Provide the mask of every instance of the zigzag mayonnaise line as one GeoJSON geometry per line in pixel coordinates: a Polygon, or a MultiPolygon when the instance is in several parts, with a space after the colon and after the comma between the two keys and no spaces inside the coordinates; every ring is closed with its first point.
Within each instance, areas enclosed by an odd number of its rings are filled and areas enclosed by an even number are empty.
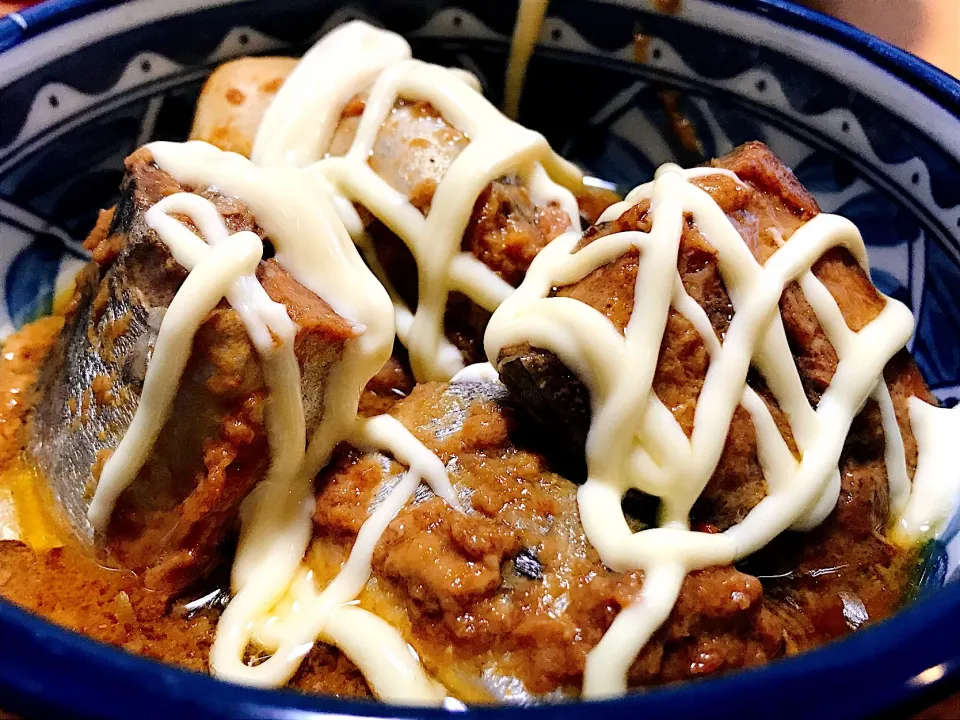
{"type": "MultiPolygon", "coordinates": [[[[840,485],[837,464],[852,420],[871,395],[880,402],[888,446],[887,459],[895,512],[909,506],[902,441],[882,373],[887,361],[906,344],[914,325],[908,308],[889,298],[879,316],[857,333],[848,328],[832,296],[809,269],[830,247],[845,246],[866,269],[866,251],[857,229],[844,218],[822,214],[807,222],[761,266],[718,205],[689,179],[725,171],[713,169],[682,170],[673,164],[661,167],[653,183],[639,187],[605,213],[600,222],[611,220],[642,200],[650,199],[651,232],[623,232],[602,237],[578,251],[579,235],[571,232],[548,245],[534,260],[521,287],[492,315],[485,341],[488,358],[495,364],[502,349],[522,342],[555,353],[590,389],[593,420],[587,443],[588,479],[577,495],[585,531],[606,565],[616,570],[644,569],[645,577],[640,599],[621,613],[587,661],[583,693],[589,697],[612,696],[626,691],[626,674],[637,653],[668,616],[687,572],[712,565],[727,564],[756,551],[787,529],[808,530],[823,521],[836,504],[840,485]],[[768,495],[737,525],[718,535],[690,531],[688,514],[719,462],[734,410],[741,403],[752,416],[757,436],[758,456],[768,484],[768,495]],[[671,306],[687,318],[702,337],[710,354],[710,365],[696,407],[694,430],[689,439],[651,388],[668,312],[671,306]],[[797,279],[840,359],[834,378],[815,411],[809,407],[777,310],[784,286],[797,279]],[[702,308],[685,293],[676,268],[681,234],[686,213],[717,251],[720,271],[736,312],[721,344],[702,308]],[[634,247],[641,252],[633,313],[622,336],[601,313],[571,298],[549,297],[552,288],[575,282],[634,247]],[[621,510],[621,498],[630,487],[661,498],[661,527],[633,533],[621,510]],[[794,459],[763,401],[745,383],[751,363],[761,372],[790,420],[802,459],[794,459]]],[[[954,413],[915,402],[917,415],[954,413]]],[[[915,426],[922,452],[932,432],[915,426]]],[[[903,527],[919,527],[924,523],[908,518],[903,527]]],[[[923,487],[920,462],[915,490],[923,487]]]]}
{"type": "MultiPolygon", "coordinates": [[[[418,306],[412,313],[396,300],[399,336],[409,351],[413,372],[419,381],[448,379],[464,366],[458,353],[443,337],[443,317],[449,292],[460,291],[486,310],[494,310],[513,289],[471,254],[460,251],[460,242],[478,196],[491,181],[513,172],[526,181],[537,203],[557,202],[569,217],[571,227],[579,229],[579,210],[570,189],[582,185],[580,170],[554,153],[542,136],[507,119],[458,72],[410,59],[410,48],[400,36],[374,28],[362,22],[351,22],[326,35],[304,58],[284,84],[266,114],[255,140],[252,159],[260,164],[308,166],[325,178],[340,196],[364,206],[404,241],[417,263],[420,288],[418,306]],[[428,101],[449,124],[469,138],[469,143],[453,161],[436,188],[431,209],[426,217],[403,195],[378,176],[367,163],[384,120],[400,99],[428,101]],[[350,98],[364,91],[370,91],[353,143],[344,157],[326,157],[327,149],[342,108],[350,98]]],[[[358,245],[366,242],[361,230],[351,222],[358,245]]]]}

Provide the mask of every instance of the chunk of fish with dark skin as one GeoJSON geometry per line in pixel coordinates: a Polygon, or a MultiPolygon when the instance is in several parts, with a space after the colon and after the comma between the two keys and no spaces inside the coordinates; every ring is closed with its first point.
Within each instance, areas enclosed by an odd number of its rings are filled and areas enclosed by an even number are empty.
{"type": "MultiPolygon", "coordinates": [[[[169,421],[165,425],[145,467],[120,498],[105,534],[97,537],[86,515],[102,466],[125,433],[137,409],[144,378],[164,314],[187,274],[144,221],[144,213],[164,196],[186,190],[209,198],[223,215],[230,231],[251,230],[264,237],[254,218],[241,203],[207,188],[184,188],[153,164],[148,150],[140,150],[129,158],[120,201],[115,210],[104,212],[88,241],[94,260],[82,271],[60,335],[38,380],[39,398],[34,414],[29,449],[52,486],[67,519],[80,538],[97,549],[105,562],[144,573],[146,584],[167,589],[183,587],[216,564],[235,525],[239,503],[265,475],[271,458],[263,419],[267,393],[259,358],[241,321],[225,300],[204,319],[195,337],[169,421]]],[[[298,283],[274,260],[261,261],[256,275],[270,297],[286,306],[298,329],[294,348],[299,362],[308,432],[317,426],[322,413],[325,377],[354,333],[352,325],[335,314],[324,301],[298,283]]]]}
{"type": "MultiPolygon", "coordinates": [[[[423,485],[387,527],[373,553],[373,577],[360,597],[361,605],[389,620],[415,649],[427,670],[464,701],[537,702],[579,694],[585,659],[622,607],[635,600],[643,583],[643,572],[615,573],[604,567],[584,535],[577,507],[576,484],[555,473],[539,451],[551,440],[523,435],[516,421],[516,410],[502,385],[490,383],[420,384],[392,413],[444,462],[465,513],[453,509],[423,485]]],[[[630,685],[637,687],[749,666],[777,657],[785,650],[783,629],[773,614],[763,608],[761,582],[728,566],[695,572],[688,577],[673,614],[637,659],[630,672],[630,685]]],[[[314,537],[306,559],[321,584],[337,573],[362,523],[406,471],[386,455],[345,450],[318,479],[314,537]]]]}
{"type": "MultiPolygon", "coordinates": [[[[890,521],[883,432],[878,404],[870,399],[853,423],[840,464],[842,487],[838,506],[821,526],[809,534],[788,533],[743,566],[763,578],[779,611],[798,627],[791,637],[792,648],[808,647],[849,631],[843,610],[854,600],[866,618],[886,617],[901,601],[908,588],[913,553],[891,545],[883,535],[890,521]]],[[[761,143],[750,143],[713,162],[712,166],[736,172],[742,183],[720,174],[692,180],[717,202],[760,263],[765,261],[797,228],[820,212],[816,202],[787,168],[761,143]]],[[[584,383],[552,353],[526,344],[503,349],[496,364],[502,380],[528,415],[582,453],[590,426],[590,397],[584,383]]],[[[748,413],[741,407],[735,412],[720,462],[691,515],[694,529],[724,530],[737,523],[766,495],[766,485],[756,452],[756,435],[748,413]]],[[[654,391],[689,436],[698,398],[710,361],[705,345],[689,321],[671,309],[653,382],[654,391]]],[[[787,287],[779,303],[784,326],[808,400],[814,408],[836,371],[837,355],[796,282],[787,287]]],[[[686,292],[703,307],[721,341],[735,312],[717,265],[716,252],[689,217],[681,238],[678,267],[686,292]]],[[[641,257],[633,250],[569,286],[555,288],[553,293],[579,300],[602,312],[622,333],[634,309],[634,288],[641,257]]],[[[833,295],[850,329],[859,330],[878,314],[885,303],[865,272],[845,249],[832,249],[813,265],[813,272],[833,295]]],[[[908,353],[902,350],[888,364],[885,375],[903,437],[910,477],[916,468],[916,445],[907,416],[907,400],[912,396],[935,402],[908,353]]],[[[650,231],[647,201],[626,211],[619,219],[591,227],[584,234],[581,247],[603,236],[626,230],[650,231]]],[[[766,403],[792,451],[797,452],[787,419],[759,374],[751,371],[747,381],[766,403]]]]}

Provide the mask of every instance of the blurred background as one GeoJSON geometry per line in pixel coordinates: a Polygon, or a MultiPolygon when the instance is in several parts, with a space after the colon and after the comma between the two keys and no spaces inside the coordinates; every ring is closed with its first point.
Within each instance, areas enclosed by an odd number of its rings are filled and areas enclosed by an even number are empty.
{"type": "MultiPolygon", "coordinates": [[[[960,78],[960,0],[800,0],[801,4],[835,16],[910,51],[955,76],[960,78]]],[[[11,12],[36,3],[26,2],[6,2],[0,0],[0,15],[11,12]]]]}
{"type": "Polygon", "coordinates": [[[804,4],[812,8],[835,16],[894,44],[906,49],[955,76],[960,78],[960,0],[805,0],[804,4]]]}
{"type": "MultiPolygon", "coordinates": [[[[835,16],[915,54],[955,76],[960,78],[960,0],[799,0],[800,4],[835,16]]],[[[7,2],[0,0],[0,16],[36,3],[30,2],[7,2]]]]}

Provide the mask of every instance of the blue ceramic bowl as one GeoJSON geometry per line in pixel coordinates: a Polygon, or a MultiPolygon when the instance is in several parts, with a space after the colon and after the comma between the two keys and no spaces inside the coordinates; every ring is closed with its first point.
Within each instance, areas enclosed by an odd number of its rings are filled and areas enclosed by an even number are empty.
{"type": "MultiPolygon", "coordinates": [[[[789,164],[826,210],[844,214],[860,227],[870,247],[876,285],[912,308],[918,325],[912,353],[941,400],[955,405],[960,393],[960,83],[921,61],[858,31],[782,0],[683,0],[678,14],[661,14],[650,0],[554,0],[527,78],[522,121],[544,132],[556,147],[600,176],[627,187],[649,179],[655,166],[669,160],[693,165],[747,140],[762,139],[789,164]],[[693,125],[697,142],[678,143],[669,127],[664,90],[693,125]]],[[[84,259],[80,244],[98,209],[113,203],[125,155],[151,138],[184,139],[201,81],[218,62],[242,54],[299,52],[328,27],[360,15],[408,35],[419,57],[471,69],[497,100],[516,3],[475,0],[368,0],[347,5],[319,0],[256,2],[237,0],[57,0],[0,20],[0,330],[9,330],[48,311],[57,281],[84,259]]],[[[859,718],[920,703],[958,687],[960,668],[960,515],[941,540],[929,547],[918,599],[903,612],[842,642],[753,671],[651,691],[608,703],[532,709],[470,709],[481,718],[534,717],[682,718],[699,717],[859,718]]],[[[240,688],[141,659],[57,628],[0,602],[0,706],[35,717],[172,718],[440,717],[443,713],[240,688]]]]}

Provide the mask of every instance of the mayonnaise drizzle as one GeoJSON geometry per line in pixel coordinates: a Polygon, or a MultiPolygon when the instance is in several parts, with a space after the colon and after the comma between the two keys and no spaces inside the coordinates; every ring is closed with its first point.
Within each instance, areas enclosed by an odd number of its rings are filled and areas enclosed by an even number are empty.
{"type": "Polygon", "coordinates": [[[459,371],[451,380],[452,383],[500,383],[499,376],[495,368],[488,362],[483,363],[476,363],[468,366],[459,371]]]}
{"type": "Polygon", "coordinates": [[[544,137],[507,119],[464,78],[462,73],[410,59],[410,48],[401,37],[355,20],[329,33],[306,55],[278,93],[257,134],[252,155],[255,162],[270,165],[291,164],[313,168],[347,201],[338,204],[357,244],[369,248],[369,241],[348,205],[353,201],[365,207],[404,241],[416,261],[419,273],[419,301],[413,313],[395,298],[398,336],[409,351],[412,369],[418,380],[447,380],[464,366],[460,356],[444,337],[443,318],[449,292],[459,290],[484,309],[493,311],[513,288],[459,246],[477,198],[490,181],[514,173],[526,183],[536,203],[556,202],[568,214],[572,228],[579,228],[579,211],[570,189],[582,185],[582,173],[551,150],[544,137]],[[368,162],[382,125],[399,99],[427,101],[450,124],[471,140],[453,161],[435,191],[431,208],[426,218],[400,193],[375,173],[368,162]],[[324,157],[341,111],[351,96],[370,91],[352,146],[344,157],[324,157]]]}
{"type": "Polygon", "coordinates": [[[304,167],[324,157],[345,106],[359,92],[368,88],[382,71],[394,64],[412,58],[410,45],[400,35],[376,30],[364,22],[355,21],[343,25],[330,32],[303,56],[272,102],[259,127],[250,158],[258,165],[304,167]]]}
{"type": "MultiPolygon", "coordinates": [[[[271,466],[268,475],[245,502],[241,536],[232,576],[234,596],[221,618],[211,656],[211,668],[217,676],[251,685],[274,686],[287,681],[318,637],[335,644],[361,668],[377,695],[388,700],[440,703],[444,692],[425,675],[416,656],[390,625],[358,608],[343,607],[357,596],[369,576],[369,558],[380,533],[407,499],[406,486],[425,478],[439,495],[458,508],[441,462],[392,418],[384,416],[358,424],[356,413],[359,392],[389,356],[393,337],[393,318],[387,294],[361,261],[324,186],[311,174],[295,168],[258,168],[239,155],[222,152],[204,143],[154,143],[148,147],[158,165],[181,183],[200,187],[215,186],[224,194],[240,199],[251,211],[277,249],[276,259],[296,278],[364,332],[346,345],[342,358],[326,378],[323,416],[305,449],[304,411],[275,413],[278,404],[291,410],[274,389],[284,383],[300,399],[299,377],[295,356],[271,391],[268,412],[279,419],[268,428],[271,444],[271,466]],[[362,447],[388,448],[401,461],[412,460],[405,487],[395,491],[364,526],[345,568],[327,588],[319,592],[303,577],[302,560],[311,535],[312,480],[328,460],[334,445],[345,438],[362,447]],[[262,646],[275,654],[254,668],[244,663],[245,652],[258,627],[289,590],[296,593],[293,611],[274,646],[266,635],[262,646]],[[275,451],[274,439],[286,444],[275,451]]],[[[187,195],[195,205],[202,198],[187,195]]],[[[270,365],[264,365],[269,383],[270,365]]]]}
{"type": "Polygon", "coordinates": [[[335,579],[318,593],[310,570],[303,566],[289,592],[288,610],[282,615],[258,613],[254,621],[242,628],[231,622],[225,630],[224,623],[240,597],[234,599],[223,616],[211,657],[212,666],[219,676],[249,685],[271,687],[282,685],[294,674],[303,657],[318,637],[338,646],[362,671],[378,697],[395,702],[441,703],[446,691],[424,673],[415,654],[390,625],[355,606],[346,617],[342,613],[360,593],[370,577],[373,551],[383,532],[423,480],[455,509],[460,507],[442,462],[416,439],[393,417],[384,415],[357,423],[348,440],[354,447],[369,451],[388,449],[397,461],[408,465],[409,469],[362,526],[348,559],[335,579]],[[243,652],[251,639],[272,655],[254,667],[243,663],[243,652]],[[220,640],[225,632],[238,633],[238,637],[220,640]],[[348,624],[351,619],[362,619],[361,626],[348,624]]]}
{"type": "MultiPolygon", "coordinates": [[[[588,658],[583,693],[589,698],[615,695],[626,691],[626,674],[637,653],[669,615],[685,577],[693,569],[728,563],[758,550],[788,528],[807,529],[819,524],[835,506],[839,490],[838,461],[853,417],[870,396],[890,400],[881,374],[890,357],[906,344],[914,326],[908,308],[889,298],[879,316],[859,332],[849,330],[833,298],[809,269],[831,247],[846,247],[866,270],[866,251],[857,229],[846,219],[822,213],[797,230],[762,266],[708,193],[688,181],[699,176],[731,172],[713,169],[682,170],[675,165],[661,167],[654,182],[637,188],[605,213],[601,222],[619,217],[629,207],[649,198],[652,228],[649,233],[623,232],[598,239],[578,251],[579,237],[575,232],[551,242],[534,261],[521,287],[493,313],[484,342],[491,363],[503,348],[522,342],[551,351],[578,375],[590,391],[593,417],[587,443],[589,478],[578,493],[583,529],[606,565],[616,570],[643,569],[646,575],[640,598],[620,615],[588,658]],[[755,421],[758,457],[768,484],[768,494],[741,523],[720,534],[706,534],[689,530],[689,511],[717,467],[734,411],[741,403],[755,421]],[[696,407],[692,436],[689,439],[651,388],[668,313],[672,306],[694,324],[710,354],[710,365],[696,407]],[[777,309],[784,287],[796,279],[836,350],[839,363],[831,385],[815,410],[809,407],[777,309]],[[736,312],[721,344],[704,312],[685,292],[677,270],[677,256],[686,213],[717,250],[719,269],[736,312]],[[570,298],[548,297],[553,287],[570,284],[635,247],[641,254],[635,291],[635,308],[623,335],[598,311],[570,298]],[[621,509],[621,498],[631,487],[661,498],[660,528],[631,532],[621,509]],[[788,418],[802,458],[798,461],[789,450],[761,397],[746,385],[746,375],[752,364],[762,375],[788,418]]],[[[903,457],[901,449],[887,454],[894,465],[903,457]]],[[[896,475],[896,497],[902,501],[902,478],[896,475]]]]}
{"type": "Polygon", "coordinates": [[[939,537],[948,521],[960,504],[960,466],[957,462],[956,444],[960,434],[960,406],[948,409],[933,406],[917,398],[909,398],[909,418],[918,448],[918,460],[912,487],[903,505],[892,536],[901,544],[909,546],[925,539],[939,537]]]}
{"type": "Polygon", "coordinates": [[[230,235],[218,211],[209,200],[187,193],[179,193],[162,199],[145,213],[145,222],[169,249],[175,260],[190,272],[164,315],[134,418],[121,441],[104,466],[88,512],[93,527],[103,533],[120,493],[132,482],[149,457],[154,444],[168,418],[195,335],[205,316],[225,297],[238,313],[259,353],[272,401],[267,413],[268,433],[272,455],[281,459],[270,467],[280,473],[287,464],[300,462],[295,453],[291,458],[282,430],[295,431],[285,420],[287,416],[302,416],[298,369],[292,347],[297,328],[283,306],[271,300],[253,275],[262,255],[262,243],[256,235],[247,231],[230,235]],[[166,214],[172,212],[188,215],[204,236],[205,242],[179,221],[166,214]]]}
{"type": "Polygon", "coordinates": [[[687,180],[722,170],[661,168],[655,180],[608,210],[600,220],[611,220],[644,198],[651,201],[652,230],[607,236],[578,251],[578,230],[557,239],[540,253],[517,292],[459,246],[476,199],[489,182],[508,173],[520,176],[536,203],[558,202],[579,229],[577,204],[569,190],[581,184],[580,172],[552,152],[542,136],[510,122],[482,98],[472,76],[412,60],[404,39],[359,22],[332,31],[306,55],[278,94],[259,130],[251,162],[202,143],[148,145],[158,165],[185,186],[212,187],[245,203],[278,250],[276,260],[358,329],[326,381],[322,419],[308,434],[294,343],[297,329],[283,306],[271,301],[255,277],[263,245],[250,231],[230,235],[213,203],[189,192],[167,197],[148,211],[145,220],[189,274],[164,316],[134,421],[102,472],[89,517],[103,531],[117,498],[142,468],[170,411],[194,336],[204,318],[223,298],[238,312],[258,352],[270,395],[266,420],[272,462],[267,476],[244,504],[241,538],[232,577],[235,596],[221,618],[211,656],[212,671],[222,678],[263,687],[286,683],[317,639],[336,645],[360,668],[378,698],[438,705],[446,692],[424,672],[415,653],[389,623],[354,605],[370,576],[373,551],[382,533],[423,481],[454,508],[460,508],[441,461],[391,416],[356,420],[358,393],[389,356],[395,331],[408,349],[418,379],[492,379],[488,363],[463,369],[459,353],[442,335],[447,294],[456,289],[494,313],[485,340],[491,363],[503,347],[521,341],[550,350],[579,375],[591,392],[594,415],[587,450],[590,478],[577,495],[584,529],[606,564],[615,570],[644,569],[645,579],[638,602],[623,610],[588,658],[583,693],[595,697],[621,693],[632,660],[670,613],[687,572],[751,554],[785,529],[814,528],[833,509],[839,489],[838,461],[851,420],[870,396],[878,402],[887,439],[886,457],[897,532],[908,541],[931,534],[960,491],[960,472],[947,487],[937,482],[953,464],[946,449],[960,427],[960,415],[911,400],[910,416],[921,454],[912,490],[892,402],[882,375],[884,365],[909,337],[913,321],[905,307],[890,299],[878,317],[859,332],[850,331],[830,294],[808,268],[830,247],[845,246],[866,268],[866,253],[857,229],[841,218],[821,214],[801,228],[761,267],[712,198],[687,180]],[[409,468],[367,518],[340,573],[321,590],[303,559],[311,535],[312,481],[341,439],[365,451],[386,450],[409,468]],[[426,218],[366,164],[381,126],[399,98],[425,100],[470,140],[439,184],[426,218]],[[689,531],[688,513],[715,469],[738,404],[752,416],[768,494],[741,524],[715,536],[689,531]],[[682,313],[703,337],[711,358],[689,439],[650,388],[669,307],[682,313]],[[777,310],[783,287],[796,279],[840,358],[834,381],[814,411],[807,402],[777,310]],[[714,245],[736,314],[721,344],[702,308],[686,293],[675,267],[685,212],[714,245]],[[641,251],[634,313],[622,337],[598,311],[568,298],[547,298],[552,287],[574,282],[633,247],[641,251]],[[406,243],[419,265],[420,301],[414,313],[404,306],[388,283],[353,203],[364,205],[406,243]],[[619,502],[630,487],[662,498],[661,527],[632,534],[619,502]],[[325,157],[342,109],[353,96],[370,92],[353,144],[345,157],[325,157]],[[790,423],[802,459],[793,456],[764,402],[745,382],[751,363],[762,373],[790,423]],[[251,641],[271,656],[254,667],[243,662],[251,641]],[[169,214],[186,214],[203,239],[169,214]]]}

